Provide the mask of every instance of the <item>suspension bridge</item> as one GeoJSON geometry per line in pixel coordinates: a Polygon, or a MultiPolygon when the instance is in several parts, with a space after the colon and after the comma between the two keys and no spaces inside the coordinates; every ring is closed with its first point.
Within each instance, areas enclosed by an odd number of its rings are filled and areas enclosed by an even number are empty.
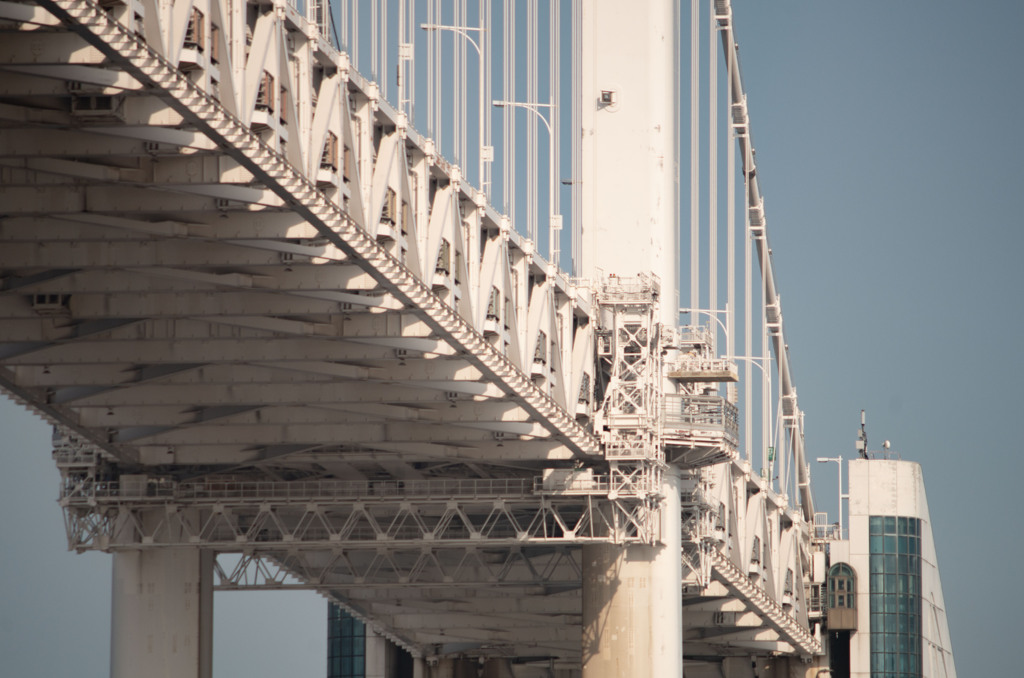
{"type": "Polygon", "coordinates": [[[186,0],[2,0],[0,21],[0,388],[52,424],[69,548],[113,554],[112,674],[210,675],[213,590],[294,587],[318,591],[412,654],[417,676],[440,675],[450,657],[472,657],[495,676],[514,662],[541,661],[560,676],[699,675],[751,676],[750,658],[763,658],[778,675],[804,675],[821,661],[821,573],[814,572],[815,520],[799,405],[790,367],[730,1],[619,3],[186,0]]]}

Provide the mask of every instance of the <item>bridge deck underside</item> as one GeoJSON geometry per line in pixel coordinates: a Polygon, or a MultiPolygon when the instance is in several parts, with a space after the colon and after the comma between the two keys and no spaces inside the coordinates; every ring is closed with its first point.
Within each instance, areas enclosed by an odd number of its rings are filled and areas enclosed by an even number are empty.
{"type": "Polygon", "coordinates": [[[335,477],[395,481],[439,477],[534,476],[540,468],[567,463],[575,455],[505,389],[486,374],[461,349],[367,272],[367,263],[340,250],[153,93],[137,89],[124,101],[124,118],[71,111],[77,67],[124,81],[128,76],[92,58],[79,63],[73,56],[90,50],[72,33],[39,29],[59,53],[50,65],[23,48],[27,31],[5,32],[3,51],[32,59],[32,64],[5,63],[0,88],[0,172],[3,176],[0,263],[0,379],[7,388],[125,464],[156,466],[185,475],[246,468],[276,479],[335,477]],[[239,183],[223,181],[225,167],[235,167],[239,183]]]}

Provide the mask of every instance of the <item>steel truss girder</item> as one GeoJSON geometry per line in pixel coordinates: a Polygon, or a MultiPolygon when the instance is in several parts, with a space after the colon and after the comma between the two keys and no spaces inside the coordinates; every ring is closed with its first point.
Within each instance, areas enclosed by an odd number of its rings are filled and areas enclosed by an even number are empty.
{"type": "Polygon", "coordinates": [[[379,549],[361,552],[336,549],[330,552],[249,550],[240,555],[219,553],[215,564],[216,590],[228,590],[314,588],[387,637],[417,655],[446,654],[451,642],[464,649],[478,644],[482,654],[499,653],[518,644],[555,649],[559,655],[572,656],[578,651],[579,591],[582,567],[580,548],[564,545],[530,545],[507,548],[379,549]],[[449,600],[449,606],[442,611],[426,600],[449,600]],[[306,582],[320,582],[315,588],[306,582]]]}
{"type": "Polygon", "coordinates": [[[594,497],[532,497],[531,481],[432,481],[393,483],[206,483],[169,487],[142,479],[130,489],[127,477],[119,484],[66,475],[62,499],[70,548],[109,550],[184,545],[233,550],[254,547],[299,549],[468,547],[477,546],[511,548],[533,543],[648,542],[653,536],[648,532],[650,505],[636,498],[610,499],[594,497]],[[519,488],[515,495],[481,494],[440,499],[461,483],[463,487],[519,488]],[[300,496],[312,486],[321,487],[323,496],[300,496]],[[274,484],[285,494],[274,497],[274,484]]]}
{"type": "Polygon", "coordinates": [[[718,550],[713,550],[711,554],[713,559],[713,570],[716,578],[762,617],[767,625],[773,628],[801,654],[806,657],[823,654],[823,650],[820,642],[808,630],[789,614],[762,589],[752,582],[746,575],[718,550]]]}
{"type": "Polygon", "coordinates": [[[239,554],[219,553],[215,588],[222,590],[253,589],[313,589],[322,591],[345,592],[356,600],[378,590],[390,597],[394,588],[444,590],[471,588],[483,592],[507,591],[520,594],[542,590],[577,590],[580,586],[582,567],[580,549],[567,544],[555,545],[492,546],[408,547],[342,548],[315,551],[296,549],[283,550],[270,547],[246,550],[239,554]]]}

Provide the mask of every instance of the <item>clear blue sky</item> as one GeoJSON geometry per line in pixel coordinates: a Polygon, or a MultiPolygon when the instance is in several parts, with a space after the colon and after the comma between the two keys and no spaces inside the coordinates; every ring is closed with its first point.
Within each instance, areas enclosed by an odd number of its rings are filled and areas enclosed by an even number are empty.
{"type": "MultiPolygon", "coordinates": [[[[873,446],[889,438],[895,449],[924,467],[957,666],[961,676],[1020,675],[1013,650],[1024,592],[1014,584],[1023,554],[1017,517],[1023,506],[1017,484],[1024,475],[1017,425],[1023,404],[1024,354],[1019,347],[1024,273],[1016,258],[1024,249],[1021,196],[1024,137],[1021,132],[1024,2],[1000,0],[980,4],[949,0],[774,0],[735,0],[735,15],[766,209],[801,406],[806,412],[809,456],[851,455],[860,409],[866,409],[873,446]]],[[[0,456],[4,463],[0,489],[0,674],[16,676],[71,675],[92,678],[108,675],[109,559],[101,554],[66,554],[61,516],[54,500],[59,477],[50,460],[48,428],[3,400],[0,404],[0,456]]],[[[322,677],[325,663],[324,602],[312,594],[234,594],[217,594],[216,674],[222,675],[322,677]]],[[[812,467],[818,504],[835,513],[835,465],[812,467]]]]}
{"type": "MultiPolygon", "coordinates": [[[[1024,276],[1017,258],[1024,249],[1021,209],[1024,137],[1017,122],[1022,106],[1024,2],[1003,0],[980,4],[946,0],[837,1],[736,1],[737,27],[770,231],[801,405],[806,411],[809,456],[851,455],[860,408],[866,409],[874,447],[891,438],[895,450],[923,465],[957,667],[961,677],[1022,674],[1014,653],[1018,612],[1024,604],[1024,593],[1012,584],[1022,556],[1019,481],[1024,474],[1019,429],[1024,371],[1022,303],[1024,276]]],[[[835,505],[835,465],[814,465],[815,493],[822,505],[835,505]]]]}

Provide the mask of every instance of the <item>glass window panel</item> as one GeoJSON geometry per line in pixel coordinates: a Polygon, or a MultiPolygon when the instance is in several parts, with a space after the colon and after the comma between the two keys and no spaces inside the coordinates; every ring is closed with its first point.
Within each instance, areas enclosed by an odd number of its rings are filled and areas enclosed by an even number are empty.
{"type": "Polygon", "coordinates": [[[880,573],[884,571],[884,557],[880,555],[872,555],[870,558],[870,573],[880,573]]]}
{"type": "Polygon", "coordinates": [[[882,516],[870,516],[869,521],[869,533],[873,535],[877,534],[881,534],[883,531],[884,522],[882,516]]]}
{"type": "Polygon", "coordinates": [[[896,534],[896,516],[884,516],[884,530],[886,534],[896,534]]]}
{"type": "Polygon", "coordinates": [[[891,555],[887,553],[884,558],[885,573],[894,575],[898,573],[898,558],[895,554],[891,555]]]}
{"type": "Polygon", "coordinates": [[[884,552],[888,554],[893,554],[897,553],[897,537],[894,535],[890,535],[888,534],[884,536],[884,552]]]}

